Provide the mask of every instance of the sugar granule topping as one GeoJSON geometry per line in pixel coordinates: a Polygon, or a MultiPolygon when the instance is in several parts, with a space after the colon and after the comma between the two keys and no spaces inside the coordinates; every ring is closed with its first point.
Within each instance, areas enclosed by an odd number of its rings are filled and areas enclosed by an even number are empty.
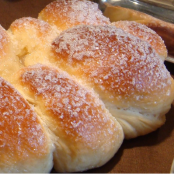
{"type": "Polygon", "coordinates": [[[59,16],[59,18],[63,20],[66,19],[67,25],[68,23],[73,24],[77,23],[94,24],[98,24],[102,25],[105,24],[109,24],[109,19],[105,17],[102,13],[98,8],[98,4],[90,1],[84,0],[59,0],[51,3],[46,7],[46,12],[52,15],[54,20],[56,20],[57,16],[59,16]]]}
{"type": "Polygon", "coordinates": [[[11,28],[16,29],[25,28],[25,30],[31,30],[33,26],[41,35],[45,35],[44,34],[49,32],[51,29],[50,25],[46,22],[41,20],[30,17],[24,17],[16,20],[12,23],[11,28]]]}
{"type": "MultiPolygon", "coordinates": [[[[115,122],[106,114],[108,114],[102,102],[95,96],[93,92],[87,90],[81,86],[76,82],[69,77],[65,72],[52,70],[52,69],[45,66],[36,65],[27,69],[22,75],[22,81],[25,86],[29,86],[30,90],[34,92],[35,98],[41,97],[44,102],[44,106],[47,111],[51,112],[50,116],[57,120],[57,126],[66,134],[72,137],[72,141],[77,140],[84,140],[89,143],[89,144],[95,142],[95,137],[99,137],[104,134],[114,134],[115,131],[117,131],[117,126],[114,126],[115,122]]],[[[54,132],[54,128],[52,128],[54,132]]]]}
{"type": "Polygon", "coordinates": [[[8,150],[8,153],[13,154],[19,154],[17,155],[23,157],[28,154],[24,151],[28,151],[29,148],[30,150],[29,154],[30,153],[35,153],[39,152],[40,154],[45,153],[45,148],[42,147],[45,145],[46,138],[41,127],[38,130],[38,125],[40,124],[34,111],[29,105],[15,89],[7,82],[1,78],[0,79],[0,102],[1,100],[0,109],[0,133],[1,131],[0,138],[0,152],[1,150],[4,154],[4,151],[8,150]]]}
{"type": "Polygon", "coordinates": [[[7,34],[4,28],[0,25],[0,59],[4,57],[2,56],[5,56],[7,48],[5,47],[8,45],[9,39],[7,34]]]}
{"type": "Polygon", "coordinates": [[[56,39],[53,43],[52,49],[56,57],[58,62],[61,58],[69,65],[73,64],[81,70],[87,80],[93,83],[99,87],[103,92],[111,92],[115,96],[119,95],[132,96],[136,93],[138,95],[149,94],[153,91],[161,91],[171,84],[170,75],[163,63],[163,62],[151,46],[147,42],[143,41],[136,37],[123,31],[122,29],[119,29],[114,26],[88,26],[82,25],[67,30],[61,33],[56,39]]]}
{"type": "Polygon", "coordinates": [[[164,42],[160,36],[153,30],[149,28],[145,25],[138,23],[134,21],[119,21],[117,22],[113,22],[112,25],[113,25],[124,30],[125,31],[146,41],[151,44],[151,46],[158,52],[156,53],[160,53],[165,54],[163,53],[164,51],[167,55],[165,44],[164,46],[164,42]]]}

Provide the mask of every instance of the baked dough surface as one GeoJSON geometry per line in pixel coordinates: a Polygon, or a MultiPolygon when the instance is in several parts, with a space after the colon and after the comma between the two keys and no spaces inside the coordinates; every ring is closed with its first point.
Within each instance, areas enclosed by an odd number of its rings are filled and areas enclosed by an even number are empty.
{"type": "MultiPolygon", "coordinates": [[[[126,29],[120,29],[109,21],[101,12],[95,3],[83,0],[61,0],[50,3],[39,13],[38,18],[26,17],[14,20],[7,31],[0,26],[0,96],[2,100],[0,100],[0,172],[48,172],[52,169],[53,165],[57,172],[79,172],[102,166],[114,156],[122,144],[124,138],[129,139],[147,134],[157,129],[165,123],[165,114],[169,111],[174,98],[174,84],[173,79],[163,63],[167,53],[163,40],[154,32],[148,28],[141,25],[143,32],[136,32],[145,37],[143,33],[151,33],[150,39],[143,39],[132,34],[126,29]],[[155,47],[150,41],[151,36],[156,43],[155,47]]],[[[129,23],[123,22],[124,27],[129,23]]],[[[136,24],[135,28],[140,25],[136,24]]]]}

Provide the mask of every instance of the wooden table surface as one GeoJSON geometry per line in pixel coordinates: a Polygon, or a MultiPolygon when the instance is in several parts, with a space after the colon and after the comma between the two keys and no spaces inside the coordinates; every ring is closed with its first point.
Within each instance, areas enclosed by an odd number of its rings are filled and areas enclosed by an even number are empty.
{"type": "MultiPolygon", "coordinates": [[[[174,105],[171,109],[167,116],[167,120],[165,124],[160,128],[156,131],[145,136],[140,137],[130,140],[125,140],[118,152],[107,164],[99,168],[88,171],[86,172],[97,173],[169,173],[170,169],[174,155],[174,105]]],[[[31,16],[36,18],[41,9],[43,9],[47,4],[51,2],[51,0],[0,0],[0,23],[6,30],[14,20],[23,17],[31,16]]],[[[166,62],[166,65],[170,72],[174,75],[174,65],[170,63],[166,62]]],[[[51,172],[55,172],[54,170],[51,172]]]]}

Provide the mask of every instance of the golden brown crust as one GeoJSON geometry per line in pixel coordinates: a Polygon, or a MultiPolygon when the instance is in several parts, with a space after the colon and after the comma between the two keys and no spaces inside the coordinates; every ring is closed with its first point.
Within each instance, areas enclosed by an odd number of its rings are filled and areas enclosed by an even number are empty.
{"type": "Polygon", "coordinates": [[[104,14],[107,17],[109,17],[111,22],[114,22],[122,20],[135,21],[139,23],[144,24],[148,27],[155,31],[164,41],[165,44],[170,55],[174,55],[173,49],[174,41],[174,24],[166,22],[156,18],[144,13],[134,10],[118,6],[112,6],[106,3],[106,7],[104,14]]]}
{"type": "Polygon", "coordinates": [[[78,26],[65,31],[59,35],[53,43],[53,51],[57,57],[55,57],[55,62],[64,61],[61,63],[67,66],[71,66],[75,69],[73,71],[80,70],[87,80],[95,85],[106,94],[111,94],[110,98],[114,97],[119,96],[124,98],[136,101],[138,96],[142,98],[147,98],[144,96],[151,96],[151,93],[157,93],[163,88],[170,86],[170,75],[166,69],[163,63],[159,57],[149,44],[113,26],[78,26]]]}
{"type": "Polygon", "coordinates": [[[19,29],[28,30],[32,29],[31,28],[31,27],[37,29],[37,37],[42,38],[42,36],[50,32],[51,28],[51,27],[48,23],[44,22],[44,21],[29,17],[25,17],[18,19],[13,22],[10,26],[10,28],[12,31],[14,33],[19,31],[19,29]]]}
{"type": "Polygon", "coordinates": [[[29,52],[38,49],[41,47],[45,47],[46,45],[51,43],[51,40],[57,36],[56,30],[51,27],[47,22],[37,19],[30,17],[24,17],[14,21],[10,26],[8,33],[12,35],[12,38],[17,39],[14,41],[18,41],[20,43],[16,43],[19,45],[15,46],[22,50],[25,46],[27,50],[29,52]],[[34,41],[34,42],[31,41],[35,40],[34,41]]]}
{"type": "Polygon", "coordinates": [[[104,16],[103,16],[102,12],[98,9],[98,5],[95,3],[90,1],[80,0],[73,0],[75,1],[67,0],[60,0],[58,1],[54,1],[46,6],[39,14],[39,19],[46,21],[52,25],[55,25],[61,31],[65,30],[74,26],[82,24],[95,25],[100,25],[109,24],[109,19],[104,16]]]}
{"type": "Polygon", "coordinates": [[[154,30],[152,30],[145,25],[138,23],[134,21],[116,21],[118,22],[114,22],[110,25],[113,25],[124,30],[125,31],[133,35],[138,37],[143,40],[148,42],[156,51],[162,58],[164,61],[167,56],[167,50],[163,40],[161,38],[154,30]]]}
{"type": "Polygon", "coordinates": [[[41,172],[47,172],[51,169],[52,165],[45,169],[39,168],[40,159],[44,164],[46,159],[46,163],[49,163],[49,157],[51,153],[50,141],[43,127],[38,119],[36,114],[34,111],[19,93],[11,85],[1,78],[0,79],[0,94],[1,98],[0,111],[0,154],[1,158],[0,167],[0,172],[16,172],[20,171],[31,172],[36,171],[33,167],[37,165],[38,169],[37,170],[41,172]],[[30,166],[29,161],[33,166],[30,166]]]}
{"type": "Polygon", "coordinates": [[[21,64],[25,66],[27,66],[31,64],[39,62],[46,63],[47,59],[47,53],[51,46],[51,43],[56,36],[57,36],[59,32],[53,27],[48,24],[47,22],[37,19],[30,17],[25,17],[18,19],[13,22],[7,32],[10,35],[14,45],[14,49],[13,51],[15,55],[19,58],[21,64]]]}
{"type": "Polygon", "coordinates": [[[55,166],[59,172],[79,171],[103,165],[107,160],[111,158],[121,145],[123,138],[123,134],[122,129],[118,122],[113,118],[105,108],[104,104],[99,100],[95,93],[88,89],[86,89],[80,85],[64,72],[42,65],[36,65],[31,67],[25,68],[22,72],[19,80],[23,89],[24,86],[28,91],[23,92],[35,101],[36,110],[40,110],[42,119],[47,120],[46,124],[56,137],[60,138],[54,143],[59,145],[60,147],[57,148],[55,153],[62,148],[61,152],[63,156],[56,160],[55,166]],[[69,154],[60,146],[62,142],[68,149],[70,157],[65,157],[69,154]],[[92,154],[96,156],[95,160],[90,159],[92,154]],[[84,162],[78,162],[82,160],[84,162]]]}
{"type": "MultiPolygon", "coordinates": [[[[25,159],[17,165],[13,160],[10,165],[17,167],[10,170],[16,172],[18,168],[20,172],[25,170],[29,171],[48,171],[52,165],[52,155],[54,158],[54,167],[57,171],[64,172],[78,172],[101,166],[113,157],[118,150],[124,138],[132,138],[152,132],[161,126],[165,121],[165,115],[169,110],[174,97],[174,82],[164,65],[163,61],[150,44],[126,32],[111,25],[108,19],[103,16],[97,5],[90,1],[78,0],[62,0],[53,2],[44,8],[39,15],[40,19],[28,18],[22,18],[14,21],[7,32],[3,30],[3,36],[8,37],[8,42],[2,41],[2,47],[7,46],[7,51],[14,59],[9,59],[9,54],[4,58],[8,58],[6,64],[0,64],[0,77],[4,72],[9,70],[10,65],[16,67],[10,60],[19,59],[18,63],[20,64],[14,74],[10,75],[10,81],[15,87],[30,104],[30,105],[19,95],[14,95],[13,91],[7,93],[13,97],[8,97],[10,101],[6,103],[7,109],[16,106],[17,110],[25,116],[30,111],[29,117],[25,118],[23,123],[20,129],[23,129],[21,136],[27,135],[21,142],[25,145],[15,146],[16,150],[15,154],[22,153],[20,148],[24,149],[24,155],[16,159],[25,159]],[[32,150],[33,147],[39,151],[35,155],[30,151],[26,153],[25,149],[32,150]],[[41,128],[33,132],[30,127],[39,128],[38,123],[41,128]],[[39,144],[42,138],[45,138],[43,144],[39,144]],[[52,154],[51,144],[55,146],[52,154]],[[28,159],[23,157],[28,153],[28,159]],[[37,131],[39,135],[36,139],[36,135],[37,131]],[[33,110],[29,107],[33,105],[33,110]],[[22,103],[20,106],[16,103],[22,103]],[[59,32],[66,29],[67,31],[59,32]],[[13,96],[16,97],[14,101],[13,96]],[[84,25],[76,26],[80,24],[84,25]]],[[[15,125],[14,133],[16,137],[16,128],[20,128],[17,120],[10,120],[7,127],[12,123],[15,125]]],[[[10,171],[7,166],[8,162],[4,162],[3,164],[6,171],[10,171]]],[[[11,71],[4,76],[6,80],[11,71]]],[[[20,118],[21,114],[14,118],[20,118]]],[[[9,161],[14,159],[9,157],[9,161]]],[[[4,99],[1,103],[6,102],[4,99]]]]}
{"type": "Polygon", "coordinates": [[[174,55],[173,47],[174,43],[174,24],[171,24],[160,20],[154,19],[149,19],[148,21],[144,20],[145,21],[141,21],[141,23],[146,25],[148,27],[152,29],[160,36],[161,36],[164,41],[166,46],[168,50],[169,55],[174,55]],[[151,22],[148,22],[149,21],[151,22]]]}
{"type": "MultiPolygon", "coordinates": [[[[62,68],[67,67],[66,71],[75,75],[96,90],[100,94],[100,98],[104,101],[111,113],[117,117],[117,109],[135,112],[135,116],[138,112],[144,117],[145,121],[149,115],[152,119],[157,118],[161,119],[169,109],[173,98],[173,81],[162,60],[159,56],[149,44],[133,36],[114,26],[78,26],[65,31],[59,35],[53,43],[53,51],[55,55],[55,63],[62,68]]],[[[164,118],[161,124],[157,123],[158,126],[164,123],[164,118]]],[[[156,130],[157,125],[153,124],[156,130]]],[[[146,131],[145,127],[143,135],[146,131]]],[[[137,120],[137,125],[139,124],[137,120]]],[[[128,135],[127,137],[132,137],[128,135]]]]}

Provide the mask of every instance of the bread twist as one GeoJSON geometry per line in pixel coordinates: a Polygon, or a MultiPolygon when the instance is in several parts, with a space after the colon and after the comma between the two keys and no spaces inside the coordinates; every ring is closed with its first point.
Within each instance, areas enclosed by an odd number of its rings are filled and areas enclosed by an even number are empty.
{"type": "MultiPolygon", "coordinates": [[[[47,5],[39,14],[39,19],[28,17],[15,20],[7,31],[0,27],[0,95],[1,99],[0,110],[0,154],[1,158],[0,167],[0,172],[48,172],[54,167],[59,172],[78,172],[102,166],[112,158],[118,150],[124,139],[134,138],[152,132],[165,123],[165,115],[170,109],[174,96],[174,81],[165,66],[161,54],[164,58],[167,53],[165,46],[161,38],[155,33],[150,31],[160,44],[154,48],[150,41],[133,35],[111,24],[107,18],[103,16],[95,3],[84,0],[59,0],[47,5]],[[157,52],[159,46],[162,53],[157,52]]],[[[143,31],[147,35],[149,30],[142,25],[143,31]]]]}

